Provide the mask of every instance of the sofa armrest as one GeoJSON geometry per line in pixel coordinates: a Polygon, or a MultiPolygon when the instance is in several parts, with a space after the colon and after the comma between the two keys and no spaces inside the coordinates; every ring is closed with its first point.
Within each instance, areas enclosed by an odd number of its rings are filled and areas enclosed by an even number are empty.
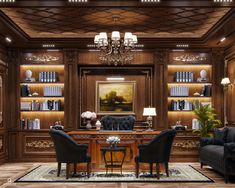
{"type": "Polygon", "coordinates": [[[213,145],[214,143],[214,138],[205,137],[201,137],[203,138],[200,138],[200,147],[203,147],[207,145],[213,145]]]}
{"type": "Polygon", "coordinates": [[[235,159],[235,142],[231,142],[229,143],[225,143],[224,146],[224,157],[227,158],[231,158],[235,159]]]}

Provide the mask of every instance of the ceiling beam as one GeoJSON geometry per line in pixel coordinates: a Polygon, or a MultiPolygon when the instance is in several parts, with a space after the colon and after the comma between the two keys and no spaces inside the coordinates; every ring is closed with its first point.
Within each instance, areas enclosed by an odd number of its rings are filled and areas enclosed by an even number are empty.
{"type": "Polygon", "coordinates": [[[66,0],[14,0],[17,2],[13,3],[0,3],[0,7],[235,7],[235,2],[229,3],[214,3],[213,0],[163,0],[159,3],[141,3],[140,0],[125,0],[127,1],[119,0],[112,1],[110,0],[91,0],[87,3],[70,3],[66,0]]]}

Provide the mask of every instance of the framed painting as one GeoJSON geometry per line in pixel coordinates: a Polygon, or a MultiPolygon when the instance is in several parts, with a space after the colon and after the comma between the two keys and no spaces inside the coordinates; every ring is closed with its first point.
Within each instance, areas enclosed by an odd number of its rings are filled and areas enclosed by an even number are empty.
{"type": "Polygon", "coordinates": [[[113,82],[109,81],[97,81],[96,84],[96,110],[97,114],[103,115],[106,114],[117,114],[115,115],[122,114],[134,114],[134,110],[135,92],[136,82],[134,81],[126,81],[122,82],[118,81],[113,82]]]}

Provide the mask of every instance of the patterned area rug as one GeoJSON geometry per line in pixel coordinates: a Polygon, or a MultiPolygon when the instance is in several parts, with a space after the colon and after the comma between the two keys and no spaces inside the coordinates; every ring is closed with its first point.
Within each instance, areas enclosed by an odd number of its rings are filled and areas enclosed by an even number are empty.
{"type": "Polygon", "coordinates": [[[65,177],[65,168],[63,165],[61,172],[60,177],[57,177],[57,166],[54,164],[47,165],[41,165],[35,168],[14,182],[212,182],[214,181],[207,177],[206,176],[189,165],[181,164],[170,164],[169,169],[169,177],[167,177],[165,173],[160,173],[160,179],[157,179],[156,175],[151,176],[148,172],[140,173],[140,177],[136,178],[134,172],[123,172],[122,174],[117,172],[113,173],[97,172],[92,172],[90,178],[87,178],[85,173],[79,173],[75,175],[70,176],[68,180],[65,177]]]}

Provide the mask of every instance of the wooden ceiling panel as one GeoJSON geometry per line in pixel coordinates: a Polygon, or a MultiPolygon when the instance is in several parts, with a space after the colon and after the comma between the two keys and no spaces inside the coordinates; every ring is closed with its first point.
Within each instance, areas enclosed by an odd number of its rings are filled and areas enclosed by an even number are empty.
{"type": "Polygon", "coordinates": [[[135,33],[141,38],[200,38],[208,32],[231,8],[203,8],[193,7],[189,8],[185,7],[156,8],[150,7],[143,7],[139,8],[127,7],[118,8],[92,7],[81,8],[77,7],[70,8],[56,7],[45,7],[43,8],[0,8],[1,11],[8,17],[31,38],[87,38],[92,37],[99,32],[103,31],[110,32],[114,30],[118,30],[122,32],[130,31],[135,33]]]}

